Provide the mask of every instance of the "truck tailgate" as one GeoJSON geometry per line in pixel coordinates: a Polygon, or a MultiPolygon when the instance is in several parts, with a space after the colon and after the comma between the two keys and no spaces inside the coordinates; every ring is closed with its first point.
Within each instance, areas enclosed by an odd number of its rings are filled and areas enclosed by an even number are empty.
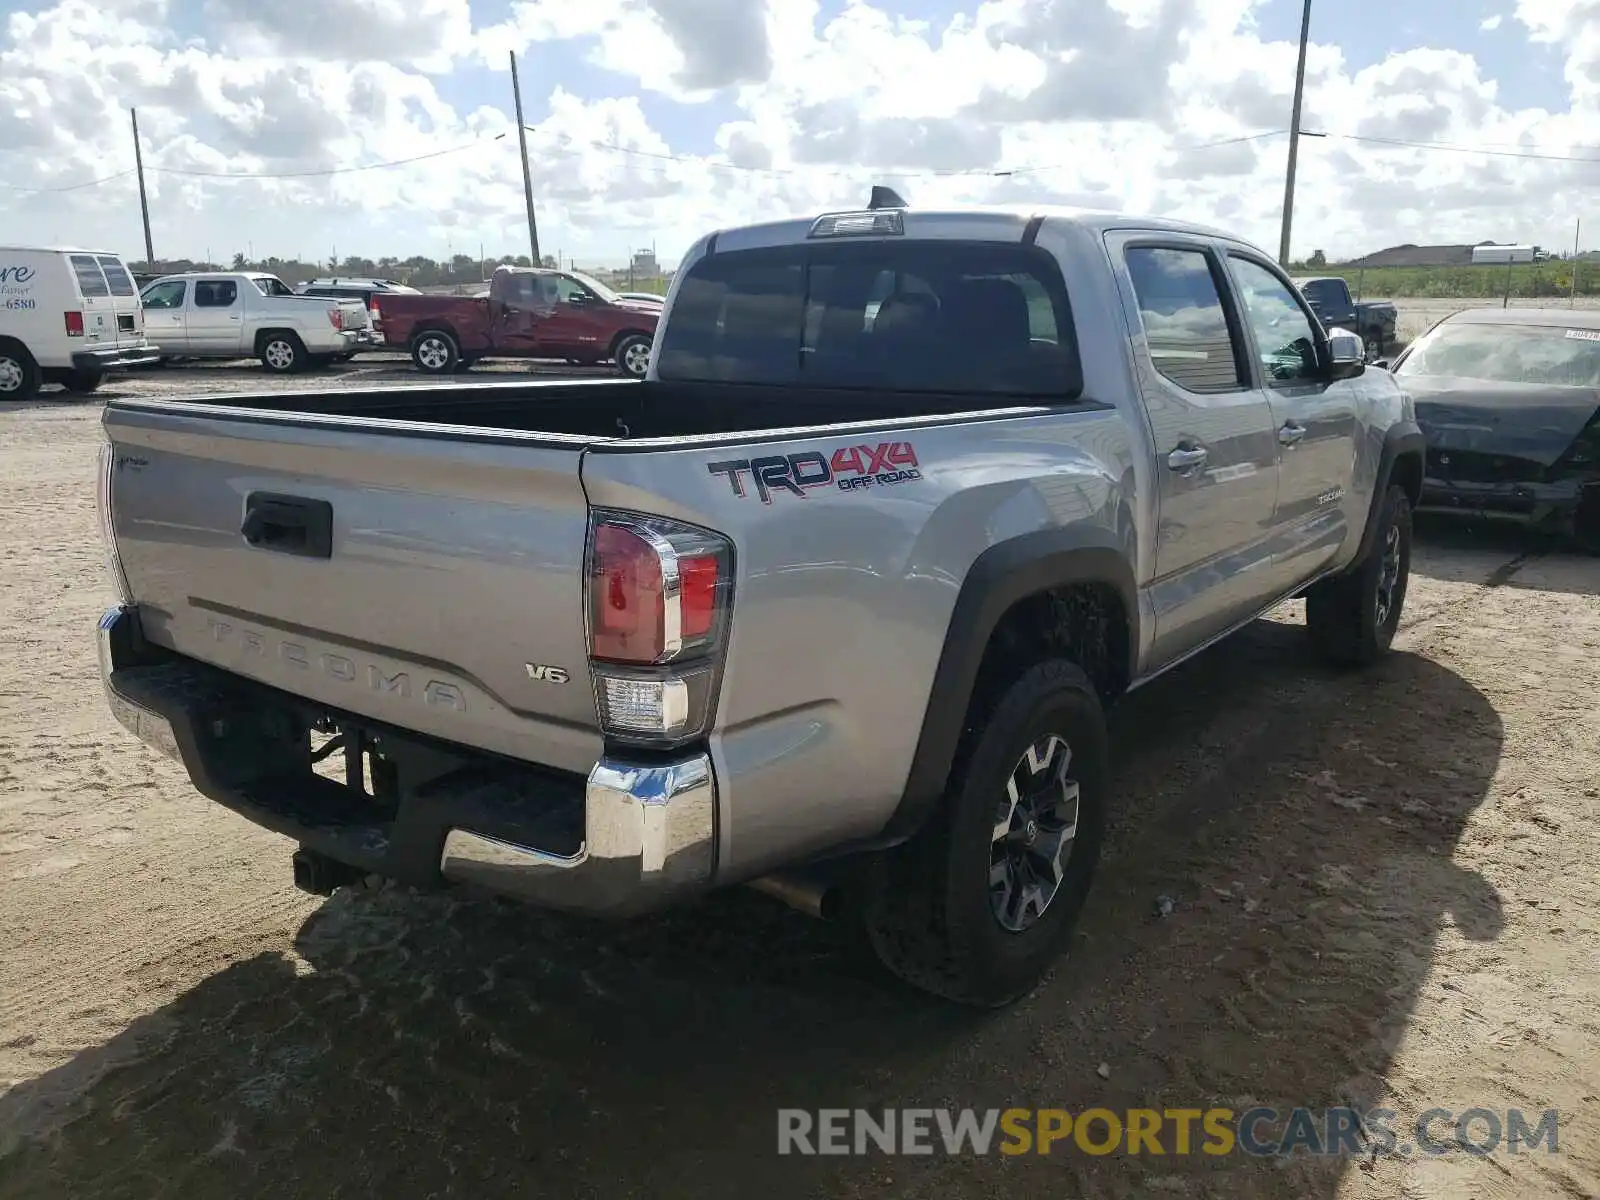
{"type": "Polygon", "coordinates": [[[580,480],[583,439],[509,434],[472,436],[419,425],[402,432],[370,421],[195,406],[122,406],[112,403],[103,419],[111,450],[111,500],[116,544],[148,638],[159,645],[338,709],[453,741],[568,770],[588,771],[600,752],[597,716],[588,677],[582,574],[588,511],[580,480]]]}

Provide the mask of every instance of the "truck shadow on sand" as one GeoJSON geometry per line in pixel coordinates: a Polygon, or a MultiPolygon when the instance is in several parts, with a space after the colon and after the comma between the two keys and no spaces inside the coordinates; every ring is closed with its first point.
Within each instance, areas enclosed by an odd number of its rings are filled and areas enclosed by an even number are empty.
{"type": "Polygon", "coordinates": [[[1049,1158],[778,1158],[775,1108],[930,1106],[1110,1108],[1375,1103],[1446,922],[1472,940],[1493,940],[1504,927],[1497,894],[1451,856],[1501,757],[1502,726],[1488,699],[1443,665],[1401,652],[1367,674],[1337,677],[1311,664],[1300,627],[1264,621],[1126,700],[1114,717],[1120,800],[1100,877],[1068,958],[1035,995],[997,1014],[963,1013],[888,983],[839,954],[827,928],[742,890],[658,919],[613,927],[527,911],[509,903],[395,890],[333,897],[302,926],[292,959],[268,953],[229,966],[104,1046],[0,1099],[0,1192],[9,1197],[152,1197],[511,1196],[990,1195],[1001,1182],[1014,1194],[1133,1196],[1154,1192],[1331,1199],[1352,1159],[1297,1159],[1089,1156],[1061,1146],[1049,1158]]]}

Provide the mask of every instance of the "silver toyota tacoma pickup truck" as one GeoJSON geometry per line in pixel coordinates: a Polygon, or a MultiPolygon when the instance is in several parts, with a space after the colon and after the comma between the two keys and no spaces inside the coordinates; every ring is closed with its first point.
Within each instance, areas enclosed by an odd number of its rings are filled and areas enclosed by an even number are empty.
{"type": "Polygon", "coordinates": [[[1193,224],[1062,211],[921,211],[877,194],[868,209],[718,231],[692,246],[672,286],[646,380],[517,382],[108,402],[99,506],[119,600],[98,628],[106,692],[119,722],[183,764],[200,793],[297,842],[295,882],[318,894],[374,875],[425,886],[467,884],[573,912],[630,916],[746,882],[843,921],[903,980],[969,1005],[1000,1005],[1030,990],[1058,954],[1091,886],[1112,788],[1104,712],[1116,700],[1289,598],[1306,597],[1309,638],[1334,663],[1365,664],[1389,648],[1404,601],[1423,450],[1410,399],[1387,371],[1365,369],[1359,338],[1323,328],[1278,265],[1247,242],[1193,224]]]}

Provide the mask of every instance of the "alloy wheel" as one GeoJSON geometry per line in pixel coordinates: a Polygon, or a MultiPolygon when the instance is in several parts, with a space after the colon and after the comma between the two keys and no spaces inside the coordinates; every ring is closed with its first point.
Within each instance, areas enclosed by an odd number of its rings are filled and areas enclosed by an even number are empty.
{"type": "Polygon", "coordinates": [[[1391,525],[1386,535],[1379,570],[1376,592],[1375,624],[1380,630],[1386,626],[1392,613],[1401,570],[1401,541],[1399,525],[1391,525]]]}
{"type": "Polygon", "coordinates": [[[1072,754],[1068,743],[1056,734],[1041,737],[1022,754],[1007,780],[1005,796],[998,807],[991,840],[990,899],[994,917],[1007,930],[1018,934],[1036,925],[1059,891],[1077,833],[1081,786],[1070,777],[1072,754]]]}

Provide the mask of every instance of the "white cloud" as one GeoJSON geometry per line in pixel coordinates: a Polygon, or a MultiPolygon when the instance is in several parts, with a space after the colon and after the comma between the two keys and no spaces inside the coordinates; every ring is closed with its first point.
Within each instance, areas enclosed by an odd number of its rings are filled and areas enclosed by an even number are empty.
{"type": "MultiPolygon", "coordinates": [[[[475,20],[469,0],[348,0],[311,22],[284,19],[293,6],[202,0],[200,36],[185,40],[170,32],[173,0],[37,0],[0,27],[0,212],[9,240],[93,241],[135,252],[142,243],[132,179],[44,194],[132,168],[127,106],[139,107],[159,254],[221,256],[249,245],[258,255],[399,254],[518,250],[526,237],[510,103],[466,111],[440,92],[453,69],[505,69],[507,51],[549,45],[622,81],[605,100],[545,88],[528,102],[549,113],[529,136],[543,244],[597,262],[653,238],[669,258],[708,228],[861,200],[869,182],[894,182],[917,204],[1049,202],[1153,210],[1216,222],[1275,247],[1286,139],[1261,135],[1287,126],[1295,44],[1261,41],[1252,0],[974,0],[954,19],[912,20],[870,0],[821,5],[820,0],[516,0],[500,21],[475,20]],[[651,126],[639,97],[650,94],[736,112],[699,156],[651,126]],[[347,171],[351,166],[429,155],[392,171],[347,171]],[[291,178],[217,179],[243,173],[291,178]]],[[[1563,111],[1516,110],[1466,49],[1421,45],[1357,71],[1337,44],[1314,42],[1308,56],[1305,128],[1332,136],[1302,142],[1294,247],[1337,255],[1401,241],[1480,240],[1562,241],[1600,166],[1394,147],[1395,140],[1558,152],[1591,142],[1600,117],[1600,4],[1595,0],[1518,0],[1512,29],[1562,55],[1570,99],[1563,111]]]]}
{"type": "Polygon", "coordinates": [[[1499,29],[1503,21],[1503,16],[1500,14],[1494,14],[1481,21],[1479,27],[1481,31],[1490,32],[1499,29]]]}

